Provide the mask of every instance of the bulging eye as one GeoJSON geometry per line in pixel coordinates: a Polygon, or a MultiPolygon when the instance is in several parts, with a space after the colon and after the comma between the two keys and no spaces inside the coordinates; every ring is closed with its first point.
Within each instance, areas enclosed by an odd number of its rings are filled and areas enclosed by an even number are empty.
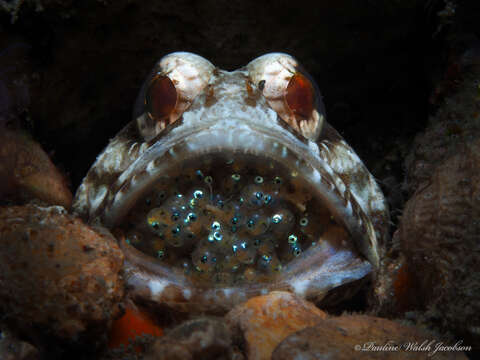
{"type": "Polygon", "coordinates": [[[157,63],[144,84],[137,99],[134,111],[134,117],[137,121],[138,128],[144,139],[148,141],[157,135],[169,125],[175,123],[189,107],[195,99],[207,86],[215,68],[209,61],[200,56],[185,52],[177,52],[165,56],[157,63]]]}
{"type": "Polygon", "coordinates": [[[288,84],[286,91],[285,99],[288,106],[293,112],[296,116],[303,118],[309,118],[313,112],[315,104],[314,94],[314,89],[311,83],[305,76],[300,73],[296,73],[296,74],[292,76],[288,84]]]}
{"type": "Polygon", "coordinates": [[[146,109],[149,116],[154,120],[168,123],[170,114],[173,112],[177,103],[178,95],[175,86],[168,76],[158,75],[152,79],[146,94],[145,101],[146,109]]]}
{"type": "Polygon", "coordinates": [[[295,59],[287,54],[277,53],[272,53],[260,57],[254,60],[247,65],[250,80],[261,90],[270,107],[277,112],[278,116],[295,130],[306,138],[313,140],[317,139],[323,126],[324,116],[324,109],[320,94],[310,76],[303,70],[295,59]]]}

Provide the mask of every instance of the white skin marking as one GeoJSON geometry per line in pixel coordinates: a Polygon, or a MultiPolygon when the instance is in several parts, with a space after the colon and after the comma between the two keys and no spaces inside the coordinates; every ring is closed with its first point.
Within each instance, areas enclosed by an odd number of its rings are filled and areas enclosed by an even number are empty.
{"type": "Polygon", "coordinates": [[[191,298],[192,294],[191,290],[187,288],[186,288],[182,291],[183,297],[187,300],[189,300],[191,298]]]}
{"type": "Polygon", "coordinates": [[[114,202],[117,202],[121,201],[122,196],[123,198],[123,194],[121,191],[116,193],[114,198],[114,202]]]}
{"type": "Polygon", "coordinates": [[[135,174],[131,179],[131,183],[133,186],[136,185],[140,177],[139,175],[135,174]]]}
{"type": "Polygon", "coordinates": [[[132,154],[138,146],[138,143],[134,142],[136,143],[133,143],[130,147],[128,151],[128,154],[132,156],[134,154],[132,154]]]}
{"type": "Polygon", "coordinates": [[[166,287],[170,283],[166,280],[158,279],[149,279],[147,284],[150,290],[150,291],[154,297],[157,297],[161,295],[166,287]]]}
{"type": "Polygon", "coordinates": [[[319,184],[321,183],[321,175],[317,169],[313,169],[313,173],[312,171],[311,176],[312,182],[319,184]]]}
{"type": "Polygon", "coordinates": [[[126,144],[115,140],[113,140],[109,145],[103,154],[100,155],[97,159],[96,164],[98,164],[97,171],[101,171],[106,173],[110,173],[123,170],[123,154],[129,152],[126,149],[126,144]]]}
{"type": "Polygon", "coordinates": [[[353,212],[353,210],[352,205],[350,201],[349,202],[348,200],[347,205],[344,211],[345,211],[345,212],[348,216],[352,216],[353,212]]]}
{"type": "Polygon", "coordinates": [[[97,190],[96,194],[94,196],[90,198],[90,204],[93,211],[95,211],[100,205],[104,199],[108,191],[108,190],[106,185],[100,185],[97,190]]]}
{"type": "Polygon", "coordinates": [[[298,295],[303,297],[306,293],[309,287],[311,281],[308,279],[302,279],[298,280],[292,280],[290,283],[290,284],[293,288],[295,293],[298,295]]]}
{"type": "Polygon", "coordinates": [[[230,288],[227,288],[223,289],[224,296],[227,298],[229,298],[235,293],[235,289],[230,288]]]}
{"type": "Polygon", "coordinates": [[[147,166],[146,170],[148,174],[153,175],[154,172],[156,167],[155,164],[155,160],[153,160],[149,162],[147,166]]]}
{"type": "Polygon", "coordinates": [[[318,145],[314,142],[310,140],[308,140],[308,146],[313,155],[314,153],[315,155],[315,156],[319,157],[320,153],[318,145]]]}

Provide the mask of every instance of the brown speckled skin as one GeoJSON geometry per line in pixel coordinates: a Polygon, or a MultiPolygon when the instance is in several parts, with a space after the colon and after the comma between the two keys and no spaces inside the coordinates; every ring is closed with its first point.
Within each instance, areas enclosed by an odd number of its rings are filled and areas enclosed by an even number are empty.
{"type": "Polygon", "coordinates": [[[107,231],[96,231],[88,227],[79,219],[66,213],[61,207],[44,208],[33,205],[0,208],[0,303],[7,319],[16,328],[28,332],[32,331],[32,325],[41,327],[44,332],[63,338],[71,339],[83,333],[88,329],[92,334],[104,331],[110,320],[119,310],[117,306],[123,295],[123,281],[119,275],[123,262],[123,255],[113,237],[107,231]]]}

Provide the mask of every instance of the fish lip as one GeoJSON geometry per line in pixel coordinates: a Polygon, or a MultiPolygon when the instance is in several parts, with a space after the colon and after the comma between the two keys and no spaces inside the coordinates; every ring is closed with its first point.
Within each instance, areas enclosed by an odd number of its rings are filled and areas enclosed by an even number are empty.
{"type": "MultiPolygon", "coordinates": [[[[337,253],[323,266],[309,268],[297,263],[271,282],[267,283],[247,283],[236,286],[199,286],[191,282],[189,278],[178,269],[174,269],[160,264],[127,243],[121,236],[118,240],[125,255],[124,270],[124,277],[132,297],[163,304],[182,311],[193,313],[210,313],[223,314],[239,304],[254,296],[264,295],[271,291],[279,290],[290,291],[300,296],[317,301],[321,300],[329,290],[341,285],[361,279],[371,273],[373,267],[369,262],[358,257],[352,258],[352,253],[347,251],[341,251],[337,253]]],[[[315,254],[306,252],[310,264],[316,260],[315,254]]]]}
{"type": "MultiPolygon", "coordinates": [[[[302,142],[296,137],[260,129],[243,128],[238,126],[233,129],[212,128],[195,129],[186,133],[157,140],[121,174],[109,190],[110,196],[106,197],[106,203],[100,216],[103,224],[110,228],[114,228],[128,212],[135,202],[169,167],[167,159],[172,160],[178,152],[194,157],[226,150],[241,153],[248,153],[268,159],[279,161],[289,156],[297,159],[302,159],[295,169],[309,182],[316,187],[324,202],[330,210],[349,231],[352,238],[364,235],[365,229],[362,225],[369,220],[345,185],[330,167],[315,151],[316,144],[309,141],[302,142]],[[242,134],[253,136],[250,141],[242,141],[242,134]]],[[[228,308],[249,297],[273,290],[287,289],[308,297],[321,297],[331,288],[362,278],[372,271],[377,265],[358,256],[354,259],[346,254],[341,254],[336,258],[332,258],[333,264],[305,269],[300,260],[289,267],[278,280],[268,284],[246,284],[232,288],[225,287],[221,288],[211,287],[201,290],[188,279],[185,275],[159,264],[154,258],[143,254],[120,239],[119,240],[126,257],[125,270],[127,282],[132,288],[133,293],[157,302],[170,302],[178,308],[178,304],[196,302],[201,312],[209,306],[228,308]],[[211,299],[218,299],[221,291],[224,305],[211,299]],[[342,261],[351,265],[351,269],[342,265],[342,261]],[[230,294],[230,302],[226,300],[226,294],[230,294]]],[[[315,255],[310,247],[304,253],[310,264],[315,264],[315,255]]]]}

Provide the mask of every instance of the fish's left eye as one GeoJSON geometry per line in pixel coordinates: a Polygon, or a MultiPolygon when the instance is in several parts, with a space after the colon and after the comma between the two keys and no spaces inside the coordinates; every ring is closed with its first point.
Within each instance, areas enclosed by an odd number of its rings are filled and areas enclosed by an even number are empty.
{"type": "Polygon", "coordinates": [[[289,55],[281,53],[272,53],[260,57],[250,62],[247,66],[247,68],[251,82],[259,88],[271,108],[278,114],[279,118],[288,124],[292,128],[306,138],[312,140],[316,140],[319,135],[323,125],[324,117],[324,109],[320,94],[313,81],[307,73],[303,70],[295,59],[289,55]]]}
{"type": "Polygon", "coordinates": [[[285,99],[288,106],[293,112],[297,116],[302,118],[306,118],[310,117],[314,109],[315,102],[314,95],[315,95],[313,86],[311,82],[302,74],[298,72],[292,76],[288,84],[286,91],[285,99]]]}

